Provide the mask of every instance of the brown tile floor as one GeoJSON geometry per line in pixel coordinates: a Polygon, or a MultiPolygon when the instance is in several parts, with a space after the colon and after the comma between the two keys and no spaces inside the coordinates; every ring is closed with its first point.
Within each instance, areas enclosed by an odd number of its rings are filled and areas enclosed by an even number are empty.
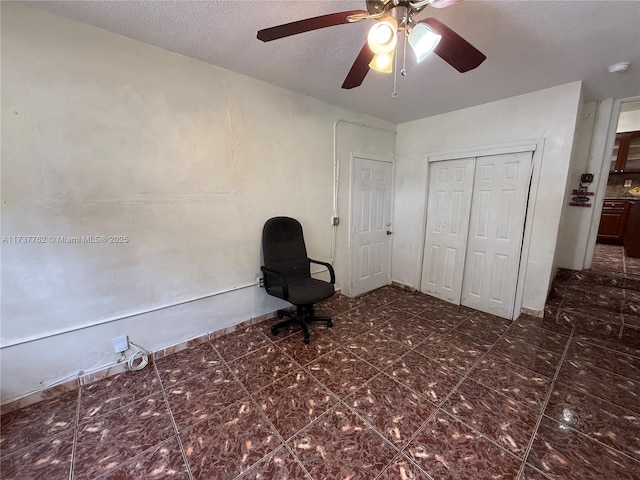
{"type": "Polygon", "coordinates": [[[640,479],[640,348],[577,334],[578,328],[552,317],[541,319],[525,316],[513,323],[389,286],[357,299],[335,296],[318,308],[334,317],[334,328],[313,325],[311,345],[303,345],[301,333],[293,328],[273,337],[264,323],[162,358],[143,371],[121,374],[3,416],[1,438],[1,478],[6,479],[316,479],[640,479]]]}
{"type": "Polygon", "coordinates": [[[614,345],[616,349],[623,350],[628,347],[636,350],[640,345],[640,259],[627,257],[619,246],[597,244],[594,256],[592,269],[583,271],[559,270],[554,280],[545,308],[545,315],[556,320],[560,324],[569,324],[577,326],[572,336],[577,340],[582,338],[605,346],[614,345]]]}
{"type": "Polygon", "coordinates": [[[598,243],[595,245],[594,256],[592,263],[592,270],[620,273],[635,275],[640,275],[640,258],[636,258],[628,257],[623,246],[603,244],[598,243]]]}

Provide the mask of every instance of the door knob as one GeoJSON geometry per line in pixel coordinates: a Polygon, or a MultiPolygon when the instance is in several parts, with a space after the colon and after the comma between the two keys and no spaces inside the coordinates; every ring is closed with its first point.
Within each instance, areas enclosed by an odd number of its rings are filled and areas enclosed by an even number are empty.
{"type": "Polygon", "coordinates": [[[393,233],[389,230],[387,230],[386,233],[386,235],[390,235],[393,233]]]}

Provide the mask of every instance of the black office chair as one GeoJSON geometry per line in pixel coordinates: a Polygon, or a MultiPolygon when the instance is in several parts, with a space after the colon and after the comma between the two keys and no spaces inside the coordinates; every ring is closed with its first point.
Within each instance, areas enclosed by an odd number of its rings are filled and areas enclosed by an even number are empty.
{"type": "Polygon", "coordinates": [[[264,275],[264,288],[268,294],[283,299],[296,306],[296,311],[278,310],[277,315],[279,319],[287,318],[287,320],[278,323],[270,329],[275,336],[280,328],[293,323],[299,324],[304,334],[304,343],[310,343],[310,335],[306,322],[326,322],[328,327],[332,326],[331,317],[319,317],[314,315],[313,304],[329,298],[334,294],[335,273],[332,266],[328,263],[315,260],[308,258],[303,236],[302,226],[297,220],[287,217],[276,217],[268,220],[264,225],[262,239],[264,264],[261,268],[264,275]],[[315,263],[327,267],[330,275],[330,283],[325,281],[311,278],[310,263],[315,263]]]}

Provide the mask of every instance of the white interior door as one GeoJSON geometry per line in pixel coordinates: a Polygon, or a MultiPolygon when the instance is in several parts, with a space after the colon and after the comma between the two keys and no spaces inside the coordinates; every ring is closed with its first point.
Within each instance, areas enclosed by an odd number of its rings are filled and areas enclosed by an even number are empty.
{"type": "Polygon", "coordinates": [[[512,319],[521,252],[527,202],[530,184],[532,152],[513,153],[476,158],[475,176],[465,264],[463,278],[461,303],[472,308],[506,318],[512,319]]]}
{"type": "Polygon", "coordinates": [[[474,173],[474,158],[431,162],[429,169],[429,185],[427,207],[427,216],[421,287],[421,291],[453,303],[459,304],[463,274],[474,173]]]}
{"type": "Polygon", "coordinates": [[[361,294],[389,284],[390,280],[391,222],[392,176],[392,163],[361,158],[354,158],[353,169],[351,221],[351,284],[353,296],[361,294]]]}

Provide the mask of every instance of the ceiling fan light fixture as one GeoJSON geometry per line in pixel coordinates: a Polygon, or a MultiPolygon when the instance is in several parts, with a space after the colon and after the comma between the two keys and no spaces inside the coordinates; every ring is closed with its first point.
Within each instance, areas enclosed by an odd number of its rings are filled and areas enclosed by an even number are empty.
{"type": "Polygon", "coordinates": [[[436,33],[428,26],[422,23],[419,23],[413,27],[408,37],[408,41],[414,51],[418,64],[422,61],[435,49],[442,37],[442,36],[436,33]]]}
{"type": "Polygon", "coordinates": [[[388,17],[374,24],[369,31],[367,38],[367,42],[372,51],[376,54],[389,54],[394,50],[397,42],[397,20],[392,17],[388,17]]]}
{"type": "Polygon", "coordinates": [[[392,73],[393,51],[386,54],[376,54],[373,59],[369,64],[370,68],[383,73],[392,73]]]}

